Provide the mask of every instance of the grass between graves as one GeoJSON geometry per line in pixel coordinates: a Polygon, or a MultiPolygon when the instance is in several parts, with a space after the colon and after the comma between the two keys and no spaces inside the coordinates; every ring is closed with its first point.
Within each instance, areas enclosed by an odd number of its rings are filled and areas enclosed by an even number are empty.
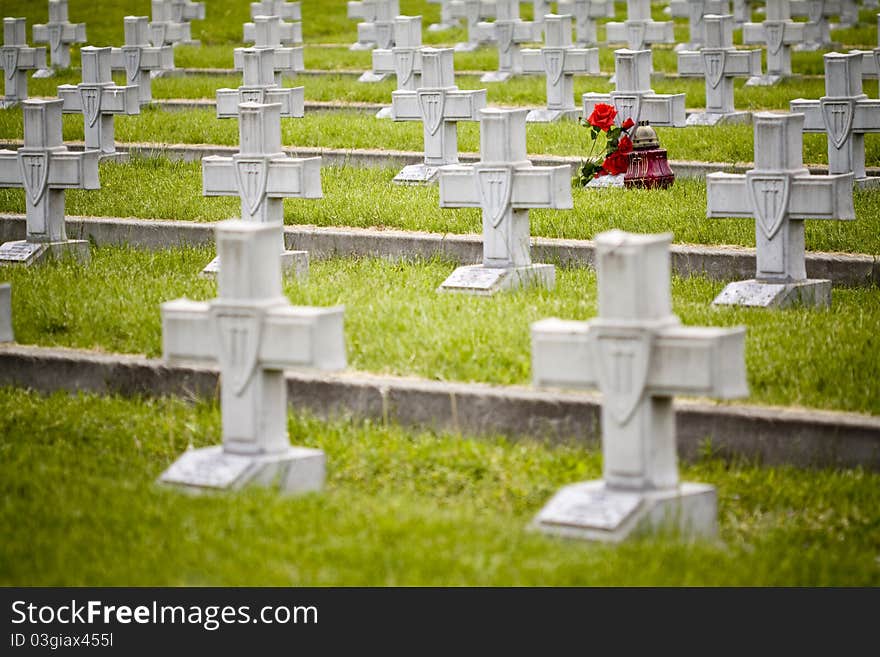
{"type": "MultiPolygon", "coordinates": [[[[336,258],[312,263],[308,282],[287,281],[285,290],[294,305],[344,306],[349,365],[352,370],[446,380],[528,385],[531,377],[529,323],[547,317],[587,320],[596,314],[596,280],[592,269],[559,269],[556,290],[529,289],[488,299],[459,295],[440,295],[434,292],[455,266],[440,260],[394,263],[379,259],[336,258]]],[[[792,405],[880,414],[880,341],[875,328],[880,324],[880,290],[834,288],[832,310],[823,311],[800,309],[769,312],[758,309],[714,308],[709,304],[724,284],[699,278],[675,279],[673,284],[674,310],[686,325],[747,326],[747,366],[751,395],[747,401],[765,404],[792,405]]],[[[209,299],[216,295],[215,283],[197,276],[213,254],[209,249],[179,249],[151,253],[118,247],[96,248],[90,267],[68,262],[28,269],[6,268],[0,271],[0,279],[13,282],[13,316],[16,338],[20,343],[161,356],[160,302],[182,297],[209,299]]]]}
{"type": "MultiPolygon", "coordinates": [[[[747,219],[706,219],[705,182],[680,178],[670,190],[587,190],[576,186],[573,190],[573,210],[531,210],[531,234],[537,236],[573,239],[592,239],[597,233],[613,228],[636,232],[672,232],[677,243],[755,246],[754,222],[747,219]]],[[[441,209],[437,186],[399,186],[391,183],[397,169],[329,166],[322,169],[323,200],[285,199],[285,222],[291,224],[342,227],[376,227],[444,233],[482,233],[479,209],[441,209]]],[[[209,222],[240,215],[240,202],[234,197],[202,197],[201,163],[174,162],[163,158],[135,158],[128,164],[105,163],[100,165],[102,189],[93,191],[69,190],[66,195],[66,213],[78,215],[205,221],[209,222]]],[[[805,221],[806,243],[808,250],[880,255],[880,196],[874,191],[855,191],[856,221],[805,221]]],[[[0,189],[0,211],[24,213],[25,207],[23,189],[0,189]]],[[[234,120],[221,123],[234,128],[234,120]]]]}
{"type": "Polygon", "coordinates": [[[526,531],[530,519],[561,485],[601,476],[598,451],[574,446],[550,448],[527,440],[479,439],[341,419],[325,422],[292,414],[288,422],[292,443],[324,449],[328,460],[328,481],[322,493],[292,498],[261,489],[195,497],[154,485],[155,478],[188,446],[204,446],[220,442],[220,414],[215,405],[172,399],[153,400],[57,394],[48,397],[9,388],[0,390],[0,532],[0,582],[4,585],[587,585],[696,585],[877,586],[880,582],[877,547],[880,542],[880,476],[859,469],[842,471],[769,468],[707,456],[682,468],[683,479],[715,484],[719,497],[719,541],[687,544],[662,535],[610,546],[558,540],[526,531]]]}

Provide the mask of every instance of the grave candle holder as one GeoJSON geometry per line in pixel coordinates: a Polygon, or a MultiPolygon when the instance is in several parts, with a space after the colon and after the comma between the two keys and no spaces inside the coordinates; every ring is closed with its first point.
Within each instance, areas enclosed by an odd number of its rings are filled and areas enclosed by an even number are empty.
{"type": "Polygon", "coordinates": [[[661,148],[656,132],[647,121],[640,121],[632,136],[633,150],[629,155],[629,164],[628,169],[624,176],[624,187],[629,188],[668,189],[674,182],[675,176],[668,164],[667,153],[665,149],[661,148]]]}

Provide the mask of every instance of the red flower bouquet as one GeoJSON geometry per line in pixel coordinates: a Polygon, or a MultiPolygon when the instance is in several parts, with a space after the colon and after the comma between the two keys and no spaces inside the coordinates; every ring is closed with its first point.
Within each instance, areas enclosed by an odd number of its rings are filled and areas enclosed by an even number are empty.
{"type": "Polygon", "coordinates": [[[629,153],[634,149],[627,131],[635,125],[631,118],[626,119],[620,126],[614,125],[618,110],[610,104],[597,103],[587,120],[579,119],[582,126],[590,128],[591,145],[587,160],[583,161],[578,171],[578,180],[581,185],[585,185],[593,178],[608,175],[616,175],[624,173],[628,170],[629,153]],[[601,134],[603,144],[597,152],[601,134]]]}

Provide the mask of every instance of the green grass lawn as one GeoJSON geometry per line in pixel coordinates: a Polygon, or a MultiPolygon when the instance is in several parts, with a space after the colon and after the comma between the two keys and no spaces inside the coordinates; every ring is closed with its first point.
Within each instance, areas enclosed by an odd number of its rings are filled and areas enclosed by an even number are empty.
{"type": "MultiPolygon", "coordinates": [[[[437,294],[435,290],[455,267],[441,260],[393,263],[380,259],[337,258],[313,263],[308,282],[286,281],[286,293],[294,304],[323,306],[344,305],[349,366],[352,370],[444,380],[528,385],[530,381],[530,322],[552,316],[586,321],[596,314],[595,272],[588,269],[559,269],[554,292],[534,288],[488,298],[437,294]]],[[[880,290],[835,288],[831,310],[796,309],[783,311],[710,306],[723,283],[697,278],[673,279],[674,310],[686,325],[747,326],[746,359],[751,395],[747,402],[792,405],[880,414],[880,345],[875,328],[880,324],[880,290]]],[[[160,302],[180,297],[207,299],[216,296],[214,284],[197,276],[213,254],[209,249],[179,249],[151,253],[116,247],[96,249],[90,267],[59,262],[38,268],[3,268],[0,279],[13,282],[13,316],[16,338],[20,343],[145,354],[153,358],[161,356],[160,302]]]]}
{"type": "Polygon", "coordinates": [[[557,540],[526,531],[527,523],[561,485],[601,476],[598,452],[575,446],[551,448],[528,441],[485,440],[339,420],[326,423],[295,415],[288,418],[292,443],[324,449],[329,463],[326,491],[292,499],[261,489],[198,497],[155,486],[155,478],[187,447],[219,443],[220,415],[216,406],[173,399],[147,400],[56,394],[48,397],[13,389],[0,389],[0,571],[2,585],[260,585],[264,586],[459,585],[578,585],[877,586],[880,582],[877,546],[880,542],[880,476],[857,469],[843,471],[766,468],[708,457],[682,467],[683,479],[715,484],[719,498],[719,541],[687,544],[661,536],[612,546],[557,540]]]}
{"type": "MultiPolygon", "coordinates": [[[[574,210],[535,210],[531,212],[531,235],[575,239],[591,239],[595,234],[614,227],[632,232],[673,232],[676,243],[754,246],[754,222],[746,219],[706,219],[705,182],[682,178],[668,191],[611,189],[602,191],[573,188],[574,210]]],[[[446,233],[481,233],[481,215],[478,209],[440,209],[437,186],[399,186],[391,183],[397,169],[329,166],[322,169],[323,200],[285,199],[285,221],[290,224],[347,227],[374,227],[446,233]]],[[[128,164],[105,163],[100,165],[102,189],[91,191],[71,190],[66,193],[66,213],[80,215],[207,221],[226,219],[240,214],[240,202],[234,197],[203,197],[200,162],[175,162],[162,158],[134,159],[128,164]]],[[[880,195],[871,191],[855,191],[856,221],[806,221],[806,245],[809,250],[880,255],[880,195]]],[[[25,212],[23,189],[0,189],[0,212],[25,212]]],[[[235,121],[217,122],[234,129],[235,121]]]]}

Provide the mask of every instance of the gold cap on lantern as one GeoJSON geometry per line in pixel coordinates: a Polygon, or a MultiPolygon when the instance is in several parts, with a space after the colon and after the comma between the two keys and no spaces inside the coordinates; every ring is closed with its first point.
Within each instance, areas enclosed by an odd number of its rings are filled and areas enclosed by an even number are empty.
{"type": "Polygon", "coordinates": [[[649,150],[659,148],[659,140],[655,130],[650,126],[648,121],[642,120],[638,125],[633,133],[632,138],[633,148],[637,150],[649,150]]]}

